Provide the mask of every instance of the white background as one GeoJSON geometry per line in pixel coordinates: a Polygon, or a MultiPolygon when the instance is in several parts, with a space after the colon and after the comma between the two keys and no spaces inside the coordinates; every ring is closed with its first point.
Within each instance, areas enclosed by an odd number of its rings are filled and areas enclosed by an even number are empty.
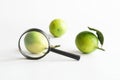
{"type": "Polygon", "coordinates": [[[119,36],[120,32],[119,30],[120,24],[120,4],[119,0],[0,0],[0,80],[120,80],[120,48],[119,50],[120,40],[119,36]],[[17,45],[18,39],[21,34],[26,30],[30,28],[38,28],[44,30],[49,36],[50,34],[49,29],[49,25],[51,21],[56,18],[60,18],[64,20],[67,24],[68,25],[68,29],[66,34],[60,38],[56,38],[55,40],[52,36],[50,40],[51,44],[59,44],[62,46],[58,49],[60,49],[80,55],[81,55],[81,57],[80,61],[76,61],[72,59],[50,52],[47,56],[42,59],[38,60],[28,60],[26,59],[19,53],[17,45]],[[85,55],[79,52],[75,45],[75,36],[80,32],[84,30],[88,30],[86,27],[91,26],[103,32],[105,38],[105,42],[103,47],[107,51],[103,52],[104,51],[97,50],[91,54],[85,55]]]}

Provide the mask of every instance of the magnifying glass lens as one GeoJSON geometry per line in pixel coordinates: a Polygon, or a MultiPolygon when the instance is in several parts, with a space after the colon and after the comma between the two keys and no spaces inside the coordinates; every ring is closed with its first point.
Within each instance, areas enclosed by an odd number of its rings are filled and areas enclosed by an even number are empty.
{"type": "Polygon", "coordinates": [[[44,54],[45,56],[47,52],[48,54],[49,49],[48,51],[49,47],[49,43],[46,37],[45,38],[45,34],[44,36],[41,32],[35,31],[31,31],[27,32],[21,37],[20,44],[21,51],[24,56],[28,58],[33,58],[31,59],[36,58],[40,58],[44,56],[44,54]]]}

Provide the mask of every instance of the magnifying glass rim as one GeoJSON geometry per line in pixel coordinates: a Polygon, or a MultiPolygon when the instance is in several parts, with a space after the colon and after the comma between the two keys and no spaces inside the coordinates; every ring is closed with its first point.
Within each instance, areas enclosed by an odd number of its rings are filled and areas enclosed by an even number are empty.
{"type": "Polygon", "coordinates": [[[37,28],[33,28],[26,30],[20,37],[18,42],[18,46],[20,53],[24,56],[29,59],[38,59],[42,58],[47,54],[49,53],[50,49],[50,43],[48,39],[47,34],[43,31],[37,28]],[[27,32],[31,32],[29,31],[36,31],[42,33],[46,38],[48,42],[48,48],[47,52],[43,55],[39,57],[32,57],[28,55],[27,55],[22,51],[20,43],[21,43],[21,39],[25,33],[26,35],[27,32]]]}

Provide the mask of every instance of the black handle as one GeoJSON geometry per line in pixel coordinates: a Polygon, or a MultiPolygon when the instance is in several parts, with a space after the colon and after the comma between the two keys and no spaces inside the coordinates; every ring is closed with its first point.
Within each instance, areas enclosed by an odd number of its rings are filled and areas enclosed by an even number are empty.
{"type": "Polygon", "coordinates": [[[81,58],[79,57],[81,56],[77,55],[70,53],[60,50],[53,48],[51,48],[51,51],[65,56],[78,60],[81,58]]]}

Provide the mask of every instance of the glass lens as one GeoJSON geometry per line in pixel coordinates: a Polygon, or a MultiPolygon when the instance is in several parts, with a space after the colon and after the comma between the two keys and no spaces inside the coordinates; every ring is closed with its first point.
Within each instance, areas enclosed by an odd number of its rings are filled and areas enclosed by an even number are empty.
{"type": "Polygon", "coordinates": [[[49,51],[49,42],[47,38],[42,32],[33,30],[34,31],[30,30],[32,31],[29,31],[25,33],[24,32],[24,36],[23,34],[19,42],[20,51],[25,57],[33,59],[36,58],[40,58],[46,55],[49,51]]]}

